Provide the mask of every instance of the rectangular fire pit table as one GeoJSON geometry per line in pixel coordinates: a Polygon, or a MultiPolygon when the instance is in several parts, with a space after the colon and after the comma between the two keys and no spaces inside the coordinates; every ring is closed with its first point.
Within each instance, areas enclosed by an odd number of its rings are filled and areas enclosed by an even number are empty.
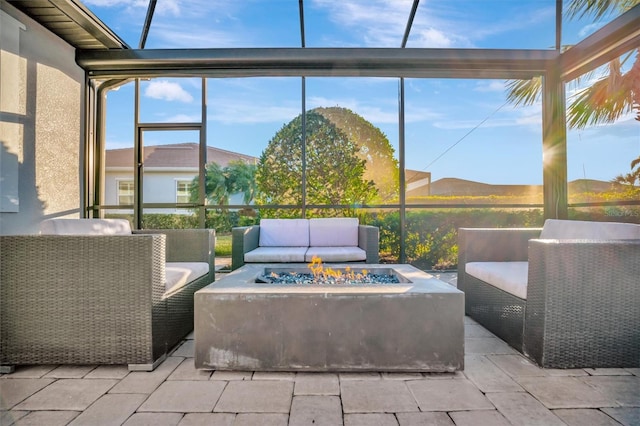
{"type": "Polygon", "coordinates": [[[270,284],[256,283],[256,277],[268,271],[306,270],[306,264],[247,264],[195,293],[195,367],[203,369],[268,371],[357,371],[450,372],[464,368],[464,293],[457,289],[410,265],[362,265],[332,264],[327,266],[337,269],[349,266],[355,270],[366,269],[369,273],[394,274],[402,281],[397,284],[360,284],[338,285],[303,284],[270,284]]]}

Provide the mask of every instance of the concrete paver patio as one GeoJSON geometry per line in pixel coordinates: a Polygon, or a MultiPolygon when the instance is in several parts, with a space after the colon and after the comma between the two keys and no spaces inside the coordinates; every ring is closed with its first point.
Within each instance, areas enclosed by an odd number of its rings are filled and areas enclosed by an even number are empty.
{"type": "MultiPolygon", "coordinates": [[[[540,369],[470,318],[465,318],[465,370],[454,373],[285,373],[209,371],[195,370],[193,359],[193,333],[184,340],[154,372],[128,372],[125,366],[42,366],[18,367],[14,373],[0,376],[0,425],[198,425],[447,425],[640,425],[640,369],[580,369],[568,370],[540,369]]],[[[455,278],[442,276],[443,280],[455,283],[455,278]]]]}

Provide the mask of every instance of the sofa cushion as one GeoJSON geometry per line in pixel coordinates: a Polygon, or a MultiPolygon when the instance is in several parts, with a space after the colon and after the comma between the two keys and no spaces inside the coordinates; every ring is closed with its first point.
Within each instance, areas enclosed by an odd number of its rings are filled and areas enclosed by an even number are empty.
{"type": "Polygon", "coordinates": [[[165,265],[166,287],[166,293],[171,293],[191,282],[209,273],[209,265],[205,262],[167,262],[165,265]]]}
{"type": "Polygon", "coordinates": [[[544,224],[540,237],[540,239],[583,239],[604,240],[627,239],[640,239],[640,225],[628,223],[567,220],[547,219],[544,224]]]}
{"type": "Polygon", "coordinates": [[[366,251],[356,246],[351,246],[347,247],[343,246],[339,247],[322,247],[310,246],[305,255],[305,262],[311,262],[313,257],[317,256],[322,259],[323,262],[337,262],[360,261],[366,261],[366,251]]]}
{"type": "Polygon", "coordinates": [[[522,299],[526,299],[527,294],[528,272],[528,262],[520,261],[512,262],[470,262],[465,265],[465,272],[470,275],[522,299]]]}
{"type": "Polygon", "coordinates": [[[40,234],[47,235],[131,235],[131,228],[128,220],[124,219],[67,219],[57,218],[55,219],[49,219],[45,220],[40,223],[40,234]]]}
{"type": "Polygon", "coordinates": [[[262,219],[260,223],[259,246],[264,247],[300,247],[309,245],[309,221],[306,219],[262,219]]]}
{"type": "Polygon", "coordinates": [[[310,234],[309,245],[312,247],[358,247],[358,227],[359,223],[357,218],[317,218],[309,220],[309,236],[310,234]]]}
{"type": "Polygon", "coordinates": [[[305,262],[305,254],[308,247],[304,246],[305,247],[259,247],[244,254],[244,261],[248,263],[268,263],[275,262],[273,263],[292,262],[305,262]]]}

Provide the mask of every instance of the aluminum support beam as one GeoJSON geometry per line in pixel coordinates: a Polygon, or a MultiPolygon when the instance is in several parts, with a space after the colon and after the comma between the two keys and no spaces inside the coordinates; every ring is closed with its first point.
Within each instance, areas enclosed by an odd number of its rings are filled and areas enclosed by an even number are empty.
{"type": "Polygon", "coordinates": [[[262,76],[394,77],[471,78],[529,78],[540,75],[558,58],[559,52],[552,50],[462,49],[386,48],[246,48],[242,49],[139,49],[100,51],[77,51],[76,62],[88,72],[89,78],[114,78],[120,76],[143,78],[162,76],[239,77],[262,76]]]}
{"type": "Polygon", "coordinates": [[[634,7],[562,54],[560,62],[561,75],[562,81],[570,81],[622,55],[630,50],[640,48],[640,4],[634,7]]]}

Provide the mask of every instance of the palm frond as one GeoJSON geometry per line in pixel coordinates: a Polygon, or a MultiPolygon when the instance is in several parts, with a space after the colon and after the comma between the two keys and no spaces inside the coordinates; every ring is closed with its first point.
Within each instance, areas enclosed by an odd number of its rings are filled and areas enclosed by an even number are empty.
{"type": "Polygon", "coordinates": [[[532,105],[540,99],[542,91],[542,77],[536,76],[529,80],[508,80],[506,85],[507,87],[507,100],[517,106],[521,105],[522,106],[532,105]]]}
{"type": "Polygon", "coordinates": [[[634,75],[631,71],[623,75],[621,71],[620,60],[613,60],[609,65],[609,73],[597,82],[577,93],[571,101],[567,109],[568,125],[572,128],[582,129],[589,125],[593,125],[614,122],[625,113],[631,111],[634,103],[632,91],[630,86],[634,79],[634,75]]]}
{"type": "Polygon", "coordinates": [[[568,19],[581,18],[592,16],[596,21],[610,14],[616,13],[616,12],[620,14],[630,9],[639,3],[640,3],[640,0],[570,0],[567,5],[565,14],[568,19]]]}

